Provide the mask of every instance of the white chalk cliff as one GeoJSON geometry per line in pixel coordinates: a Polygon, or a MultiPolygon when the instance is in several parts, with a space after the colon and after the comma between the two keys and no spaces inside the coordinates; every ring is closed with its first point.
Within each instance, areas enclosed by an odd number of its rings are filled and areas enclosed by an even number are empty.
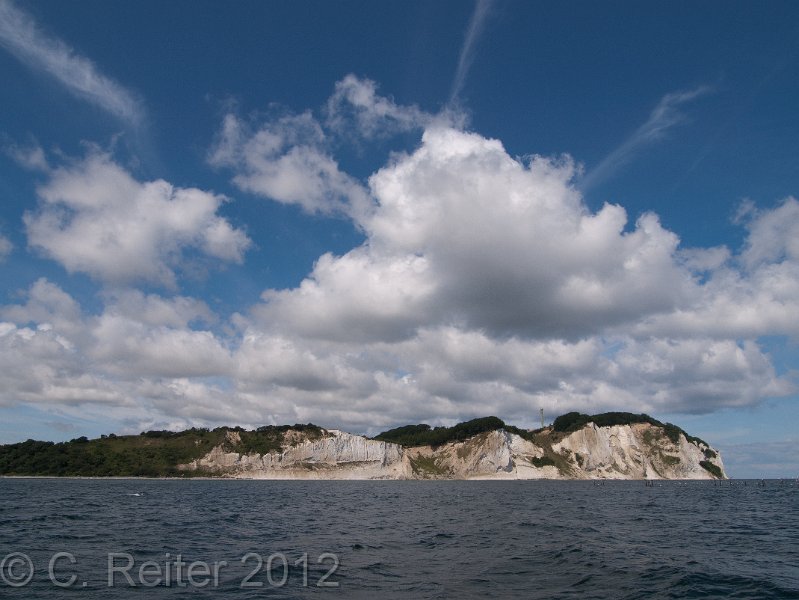
{"type": "Polygon", "coordinates": [[[185,470],[215,476],[261,479],[706,479],[727,478],[719,452],[696,439],[688,440],[682,432],[674,442],[661,427],[645,423],[600,427],[589,423],[576,431],[569,433],[558,433],[549,428],[523,437],[501,429],[482,433],[466,440],[436,446],[407,447],[334,430],[323,430],[323,436],[313,439],[293,431],[286,432],[282,451],[263,454],[235,452],[239,434],[229,431],[226,443],[228,450],[219,445],[201,458],[180,467],[185,470]]]}
{"type": "MultiPolygon", "coordinates": [[[[238,477],[274,479],[407,479],[407,460],[401,445],[378,441],[336,430],[324,430],[326,435],[317,439],[308,439],[293,432],[286,432],[287,443],[282,452],[262,454],[243,454],[233,451],[227,451],[221,446],[217,446],[202,458],[182,467],[186,470],[198,470],[238,477]]],[[[230,432],[226,441],[235,447],[238,435],[230,432]]]]}

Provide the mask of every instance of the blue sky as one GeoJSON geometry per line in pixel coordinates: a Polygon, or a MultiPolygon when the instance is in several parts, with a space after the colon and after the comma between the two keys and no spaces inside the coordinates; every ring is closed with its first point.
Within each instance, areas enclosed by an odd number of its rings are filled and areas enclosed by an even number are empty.
{"type": "Polygon", "coordinates": [[[676,423],[720,447],[732,476],[797,476],[797,369],[799,325],[799,117],[792,100],[799,95],[799,10],[792,2],[614,3],[454,2],[131,2],[0,2],[0,443],[203,425],[312,422],[369,434],[407,422],[446,424],[491,413],[523,427],[535,424],[539,406],[551,417],[569,410],[646,412],[676,423]]]}

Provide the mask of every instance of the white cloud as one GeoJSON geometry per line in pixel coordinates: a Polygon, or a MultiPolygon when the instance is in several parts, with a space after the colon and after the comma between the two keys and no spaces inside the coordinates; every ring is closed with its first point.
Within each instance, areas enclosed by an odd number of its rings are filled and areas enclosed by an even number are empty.
{"type": "Polygon", "coordinates": [[[610,177],[633,159],[635,155],[647,146],[656,142],[663,138],[668,130],[686,121],[686,116],[678,109],[683,105],[697,98],[710,92],[710,88],[706,86],[700,86],[691,90],[672,92],[664,95],[652,111],[648,119],[629,137],[619,146],[612,151],[587,173],[580,183],[581,190],[587,190],[610,177]]]}
{"type": "Polygon", "coordinates": [[[137,290],[127,289],[106,292],[104,296],[106,303],[106,312],[125,319],[131,319],[143,324],[156,327],[166,326],[176,328],[186,328],[192,323],[212,323],[216,321],[215,316],[205,302],[193,298],[180,296],[167,299],[153,294],[145,294],[137,290]]]}
{"type": "MultiPolygon", "coordinates": [[[[532,424],[540,406],[549,416],[575,409],[590,412],[625,409],[640,412],[709,412],[721,407],[752,405],[764,397],[786,395],[795,389],[789,380],[776,374],[767,354],[754,342],[729,339],[649,337],[642,340],[628,335],[591,335],[570,341],[556,337],[545,339],[498,336],[486,329],[446,323],[443,317],[404,336],[374,335],[365,340],[339,331],[323,340],[304,335],[298,324],[237,318],[240,334],[221,335],[204,327],[214,319],[205,303],[186,297],[166,298],[130,290],[103,294],[105,306],[98,316],[84,314],[68,293],[42,279],[33,285],[25,302],[0,309],[0,404],[28,401],[51,407],[83,407],[88,414],[97,414],[97,404],[135,431],[156,427],[230,423],[250,425],[309,421],[371,432],[403,422],[449,423],[479,415],[496,414],[513,423],[532,424]]],[[[339,321],[338,313],[307,313],[316,320],[339,321]]],[[[361,317],[366,322],[378,320],[373,307],[361,317]]],[[[378,307],[393,295],[388,293],[372,302],[378,307]]],[[[382,291],[379,281],[373,283],[375,293],[382,291]]],[[[325,282],[316,292],[328,292],[325,282]]]]}
{"type": "Polygon", "coordinates": [[[754,405],[763,398],[788,395],[797,389],[788,378],[778,377],[768,355],[753,341],[717,340],[698,337],[682,340],[657,338],[641,341],[627,340],[614,360],[619,369],[614,379],[619,389],[624,389],[648,400],[648,404],[657,410],[665,412],[705,413],[724,407],[754,405]]]}
{"type": "Polygon", "coordinates": [[[254,330],[247,330],[236,353],[237,379],[240,387],[250,393],[256,393],[265,387],[269,389],[278,387],[294,389],[304,392],[318,392],[338,390],[349,391],[356,385],[362,383],[361,378],[370,376],[349,365],[347,359],[332,353],[321,356],[319,350],[309,347],[298,340],[277,335],[270,335],[254,330]]]}
{"type": "Polygon", "coordinates": [[[104,154],[95,153],[73,165],[52,170],[49,182],[38,189],[41,205],[38,211],[25,213],[24,219],[30,246],[59,262],[70,272],[84,272],[104,282],[115,284],[143,281],[174,287],[183,252],[190,247],[221,261],[240,262],[251,242],[244,232],[235,228],[217,213],[225,198],[195,188],[177,188],[162,180],[141,183],[104,154]]]}
{"type": "MultiPolygon", "coordinates": [[[[621,206],[609,205],[592,214],[572,184],[572,163],[535,157],[527,165],[509,156],[498,141],[436,125],[426,130],[420,148],[408,155],[397,156],[368,181],[377,206],[360,224],[368,238],[364,244],[341,256],[322,255],[308,278],[293,290],[267,290],[252,312],[249,327],[272,339],[290,340],[292,351],[319,372],[321,363],[332,373],[354,369],[363,376],[327,382],[324,414],[361,424],[390,421],[456,418],[492,413],[529,421],[534,408],[542,405],[550,413],[623,409],[656,412],[709,412],[725,406],[752,405],[767,397],[788,395],[796,389],[789,376],[779,375],[757,339],[763,335],[786,335],[796,331],[799,271],[791,249],[792,200],[750,222],[750,241],[740,257],[725,247],[681,249],[676,235],[662,228],[655,214],[644,215],[631,227],[621,206]],[[756,269],[739,269],[755,253],[763,258],[756,269]],[[353,398],[360,398],[358,418],[351,412],[353,398]],[[757,240],[769,239],[768,252],[757,240]]],[[[279,390],[288,403],[314,405],[309,412],[321,414],[299,384],[279,390]]]]}
{"type": "Polygon", "coordinates": [[[240,189],[287,204],[299,204],[307,213],[348,214],[364,210],[368,202],[365,191],[356,180],[339,170],[338,163],[324,151],[324,134],[320,126],[309,113],[284,117],[264,124],[255,130],[231,113],[226,116],[215,147],[209,157],[209,162],[214,166],[232,168],[235,173],[233,182],[240,189]]]}
{"type": "Polygon", "coordinates": [[[325,125],[338,135],[344,137],[356,136],[368,139],[378,137],[384,137],[401,132],[418,130],[434,121],[436,118],[414,106],[404,106],[396,104],[392,99],[377,94],[377,85],[374,81],[349,74],[335,84],[335,89],[326,106],[327,119],[325,125]]]}
{"type": "Polygon", "coordinates": [[[742,338],[755,339],[761,336],[792,336],[795,340],[799,334],[799,264],[791,261],[780,264],[766,264],[751,273],[743,273],[731,268],[720,268],[712,273],[707,282],[698,289],[692,300],[668,312],[643,319],[629,330],[639,336],[677,336],[685,338],[705,336],[716,338],[742,338]]]}
{"type": "Polygon", "coordinates": [[[756,339],[762,336],[789,336],[799,340],[799,246],[796,241],[799,236],[799,203],[791,197],[772,209],[751,212],[745,226],[749,231],[742,253],[733,257],[727,248],[688,251],[687,265],[704,274],[706,280],[692,295],[689,301],[679,304],[673,311],[649,317],[635,324],[631,331],[640,336],[677,336],[685,338],[704,336],[715,338],[756,339]]]}
{"type": "Polygon", "coordinates": [[[293,334],[307,337],[340,341],[357,341],[398,340],[409,336],[431,316],[435,282],[431,280],[428,262],[422,257],[375,257],[366,248],[358,248],[339,258],[326,254],[318,260],[311,276],[296,290],[269,290],[263,293],[264,304],[255,308],[261,322],[281,324],[293,334]]]}
{"type": "MultiPolygon", "coordinates": [[[[179,190],[162,181],[141,183],[102,154],[53,171],[40,191],[42,209],[25,217],[31,244],[68,267],[117,286],[101,293],[102,310],[88,315],[65,291],[44,279],[35,283],[22,303],[0,308],[0,404],[29,401],[66,410],[107,411],[134,429],[229,423],[247,424],[307,422],[370,432],[405,422],[449,423],[490,413],[520,424],[534,424],[540,406],[551,416],[568,410],[703,413],[796,392],[795,382],[775,368],[762,336],[799,336],[799,251],[796,247],[799,202],[790,198],[771,210],[749,210],[741,219],[749,234],[740,253],[725,247],[687,248],[650,213],[629,224],[625,210],[616,204],[590,211],[575,184],[575,168],[569,157],[517,159],[508,155],[501,143],[432,119],[415,151],[395,155],[363,184],[341,171],[329,153],[329,132],[309,112],[251,125],[229,114],[210,161],[234,170],[234,184],[277,201],[298,204],[309,212],[346,213],[364,233],[365,242],[340,256],[324,254],[296,289],[265,289],[261,302],[226,322],[199,299],[148,294],[121,286],[137,281],[173,284],[186,248],[223,260],[241,260],[249,240],[217,214],[223,198],[198,190],[179,190]]],[[[352,103],[353,112],[328,111],[353,121],[363,139],[416,124],[413,111],[378,96],[372,83],[352,78],[339,85],[331,104],[352,103]]],[[[668,114],[652,121],[668,127],[668,114]]]]}
{"type": "Polygon", "coordinates": [[[211,166],[229,168],[233,173],[233,182],[239,189],[286,204],[296,204],[310,214],[347,215],[357,223],[367,218],[373,208],[373,202],[366,187],[358,180],[344,172],[331,154],[331,148],[344,141],[359,143],[363,140],[388,137],[398,133],[421,129],[433,123],[452,124],[462,123],[463,116],[453,111],[433,116],[414,106],[399,105],[390,98],[378,95],[376,82],[348,75],[338,82],[324,109],[325,117],[321,122],[309,111],[262,120],[245,121],[233,114],[226,115],[208,159],[211,166]]]}
{"type": "Polygon", "coordinates": [[[749,232],[746,246],[742,254],[742,259],[747,268],[754,269],[765,264],[792,262],[799,262],[799,201],[791,197],[772,210],[754,212],[747,224],[749,232]]]}
{"type": "Polygon", "coordinates": [[[23,304],[0,307],[0,318],[23,326],[32,325],[44,325],[55,328],[69,337],[79,334],[83,326],[81,309],[78,303],[68,294],[56,285],[41,277],[31,287],[27,294],[27,302],[23,304]]]}
{"type": "Polygon", "coordinates": [[[207,306],[199,301],[186,297],[166,298],[128,290],[106,294],[104,311],[98,315],[85,314],[73,298],[53,283],[40,278],[28,291],[25,303],[0,307],[0,405],[10,405],[23,401],[46,405],[86,405],[101,404],[127,410],[138,407],[139,416],[145,415],[157,404],[155,411],[165,416],[191,412],[193,407],[170,405],[167,399],[175,399],[175,389],[187,387],[179,382],[195,379],[189,387],[204,386],[213,389],[201,380],[233,374],[234,367],[228,342],[206,329],[192,327],[214,319],[207,306]]]}
{"type": "Polygon", "coordinates": [[[455,75],[452,83],[449,102],[451,104],[459,98],[475,56],[477,44],[485,26],[488,17],[490,13],[491,0],[476,0],[474,9],[466,33],[463,45],[461,49],[455,75]]]}
{"type": "Polygon", "coordinates": [[[17,57],[22,62],[34,69],[45,72],[56,80],[72,94],[95,105],[130,125],[137,126],[143,121],[144,113],[141,103],[131,92],[116,82],[100,73],[93,62],[77,53],[62,41],[43,32],[30,16],[16,6],[9,0],[0,0],[0,45],[17,57]]]}
{"type": "Polygon", "coordinates": [[[124,405],[128,400],[114,389],[114,385],[86,371],[84,361],[73,343],[57,329],[45,322],[35,327],[19,327],[9,322],[0,323],[0,379],[2,390],[0,394],[0,405],[8,406],[20,402],[66,404],[74,404],[90,402],[124,405]]]}
{"type": "Polygon", "coordinates": [[[105,313],[93,323],[92,332],[95,340],[87,354],[108,373],[120,378],[132,377],[136,379],[144,377],[169,378],[192,377],[210,377],[230,374],[233,367],[229,350],[209,331],[196,331],[186,328],[154,327],[123,316],[105,313]]]}
{"type": "Polygon", "coordinates": [[[303,335],[328,339],[389,339],[413,336],[415,328],[443,323],[487,330],[497,335],[577,337],[592,334],[611,324],[636,320],[642,316],[670,310],[692,291],[691,275],[675,263],[677,236],[662,229],[655,215],[644,215],[631,231],[625,231],[626,215],[622,207],[607,205],[596,214],[589,213],[571,184],[572,165],[535,157],[527,166],[507,155],[499,142],[448,128],[427,129],[421,147],[410,155],[401,157],[371,177],[370,186],[379,206],[360,223],[369,238],[365,244],[341,257],[322,256],[308,279],[297,290],[267,291],[259,313],[265,321],[282,323],[303,335]]]}
{"type": "Polygon", "coordinates": [[[48,172],[50,167],[43,149],[38,143],[33,142],[26,146],[23,146],[13,143],[6,144],[3,150],[15,161],[21,166],[29,170],[35,171],[48,172]]]}
{"type": "Polygon", "coordinates": [[[134,290],[107,293],[104,313],[90,320],[87,327],[93,339],[84,348],[88,356],[106,372],[123,379],[148,377],[165,378],[210,377],[230,374],[233,369],[230,351],[225,342],[203,327],[216,319],[205,303],[192,298],[183,297],[165,298],[154,295],[146,295],[134,290]]]}

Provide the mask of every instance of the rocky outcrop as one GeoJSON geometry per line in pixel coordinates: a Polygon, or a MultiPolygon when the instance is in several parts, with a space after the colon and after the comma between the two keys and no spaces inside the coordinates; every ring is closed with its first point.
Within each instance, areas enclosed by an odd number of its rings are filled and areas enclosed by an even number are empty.
{"type": "Polygon", "coordinates": [[[719,453],[702,442],[690,441],[680,432],[676,441],[671,440],[663,428],[644,423],[620,426],[598,427],[594,423],[589,424],[552,445],[553,450],[567,458],[578,476],[589,478],[628,479],[714,479],[714,466],[724,477],[724,467],[719,453]]]}
{"type": "Polygon", "coordinates": [[[399,445],[334,430],[325,430],[323,437],[308,439],[297,432],[286,431],[283,451],[263,454],[243,454],[235,451],[236,439],[227,438],[226,444],[232,451],[219,446],[201,458],[180,468],[216,475],[245,478],[280,479],[703,479],[726,478],[720,454],[703,442],[688,438],[681,432],[676,438],[661,427],[647,423],[601,427],[589,423],[573,433],[560,433],[547,429],[522,436],[502,429],[485,432],[464,441],[453,442],[434,447],[427,446],[404,448],[399,445]]]}
{"type": "Polygon", "coordinates": [[[286,433],[285,440],[288,444],[281,452],[262,454],[241,454],[235,451],[226,451],[222,446],[217,446],[202,458],[181,467],[185,470],[199,470],[214,474],[221,474],[239,477],[277,479],[401,479],[410,477],[410,468],[401,446],[335,430],[325,430],[325,435],[318,439],[308,439],[291,431],[286,433]]]}

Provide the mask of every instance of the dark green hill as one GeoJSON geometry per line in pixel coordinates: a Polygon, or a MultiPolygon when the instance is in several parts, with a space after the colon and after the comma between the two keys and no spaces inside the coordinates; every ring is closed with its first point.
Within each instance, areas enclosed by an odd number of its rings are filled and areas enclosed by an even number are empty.
{"type": "Polygon", "coordinates": [[[59,476],[91,476],[95,477],[118,476],[144,476],[148,477],[185,476],[184,472],[177,469],[177,465],[190,462],[203,456],[216,446],[226,446],[229,432],[236,432],[241,440],[236,445],[236,451],[244,453],[255,452],[261,454],[281,450],[283,433],[289,430],[305,431],[313,437],[322,435],[323,429],[311,424],[298,426],[265,426],[253,431],[237,428],[220,427],[215,429],[195,428],[180,432],[150,431],[137,435],[121,436],[111,435],[92,440],[82,437],[66,442],[56,443],[30,440],[20,443],[0,446],[0,475],[59,476]]]}
{"type": "Polygon", "coordinates": [[[426,424],[402,426],[379,434],[374,439],[398,444],[404,446],[437,446],[454,441],[461,441],[487,431],[492,431],[508,427],[499,417],[491,416],[490,417],[478,418],[449,427],[438,427],[432,428],[426,424]]]}

